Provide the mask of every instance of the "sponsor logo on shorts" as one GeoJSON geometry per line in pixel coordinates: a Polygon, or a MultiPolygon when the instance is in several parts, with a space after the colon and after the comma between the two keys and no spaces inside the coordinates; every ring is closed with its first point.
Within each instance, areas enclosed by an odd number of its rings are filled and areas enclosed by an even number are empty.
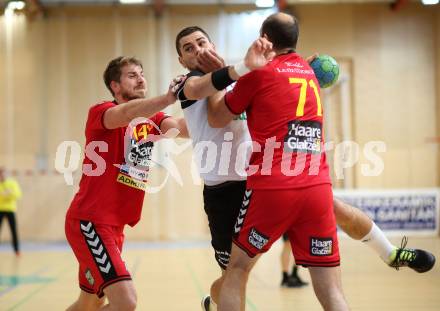
{"type": "Polygon", "coordinates": [[[89,284],[92,286],[94,285],[95,281],[91,273],[90,269],[87,269],[85,273],[85,276],[89,284]]]}
{"type": "Polygon", "coordinates": [[[333,239],[331,238],[321,238],[311,237],[310,240],[310,254],[313,256],[328,256],[333,254],[333,239]]]}
{"type": "Polygon", "coordinates": [[[268,243],[269,239],[269,238],[265,236],[253,228],[251,228],[248,238],[248,242],[256,248],[260,250],[268,243]]]}
{"type": "Polygon", "coordinates": [[[284,152],[298,152],[312,154],[317,154],[321,152],[322,134],[322,125],[320,122],[312,121],[307,121],[296,120],[288,122],[288,132],[284,140],[284,152]]]}

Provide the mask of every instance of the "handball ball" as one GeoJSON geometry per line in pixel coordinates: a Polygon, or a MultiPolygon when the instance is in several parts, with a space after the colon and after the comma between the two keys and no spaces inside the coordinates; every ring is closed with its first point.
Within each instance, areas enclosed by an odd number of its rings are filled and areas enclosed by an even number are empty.
{"type": "Polygon", "coordinates": [[[328,55],[320,55],[312,61],[310,65],[314,71],[316,77],[318,81],[321,88],[326,88],[331,86],[335,84],[338,79],[339,75],[339,66],[335,59],[328,55]]]}

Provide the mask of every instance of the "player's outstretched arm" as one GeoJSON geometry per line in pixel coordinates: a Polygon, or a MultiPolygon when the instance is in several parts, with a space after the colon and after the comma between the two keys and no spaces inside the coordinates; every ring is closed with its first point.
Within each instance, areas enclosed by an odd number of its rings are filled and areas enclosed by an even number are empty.
{"type": "Polygon", "coordinates": [[[208,122],[211,127],[216,128],[223,128],[233,120],[237,116],[231,112],[225,103],[224,96],[226,92],[222,91],[224,92],[219,92],[213,95],[208,98],[208,122]]]}
{"type": "Polygon", "coordinates": [[[272,45],[266,38],[260,38],[255,40],[249,48],[243,61],[233,66],[227,66],[202,76],[189,77],[182,87],[182,92],[179,96],[179,99],[184,100],[197,100],[205,98],[214,94],[218,91],[223,90],[228,86],[237,80],[243,75],[254,69],[264,66],[273,56],[271,53],[272,49],[272,45]]]}
{"type": "Polygon", "coordinates": [[[121,105],[118,105],[107,110],[104,114],[103,119],[103,123],[106,129],[113,129],[126,126],[134,119],[138,117],[145,117],[147,118],[162,110],[168,106],[174,103],[176,99],[172,93],[168,92],[168,93],[160,96],[148,99],[135,99],[121,105]]]}
{"type": "Polygon", "coordinates": [[[173,79],[170,85],[167,93],[160,96],[148,99],[135,99],[108,109],[104,114],[103,121],[105,128],[109,129],[113,129],[126,126],[134,119],[138,117],[143,117],[148,118],[172,104],[176,101],[175,93],[179,86],[183,81],[183,77],[178,77],[173,79]]]}
{"type": "MultiPolygon", "coordinates": [[[[208,121],[211,127],[218,128],[224,127],[236,117],[236,116],[228,107],[225,102],[224,92],[211,95],[208,100],[208,121]]],[[[253,42],[253,43],[248,50],[243,62],[242,66],[251,70],[264,66],[274,57],[274,53],[272,50],[272,44],[265,38],[260,38],[253,42]]]]}
{"type": "Polygon", "coordinates": [[[239,79],[240,75],[236,71],[235,66],[227,66],[213,72],[206,74],[202,76],[195,76],[188,78],[183,87],[181,92],[184,92],[179,94],[179,99],[184,100],[197,100],[205,98],[219,91],[224,89],[228,86],[234,82],[239,79]]]}

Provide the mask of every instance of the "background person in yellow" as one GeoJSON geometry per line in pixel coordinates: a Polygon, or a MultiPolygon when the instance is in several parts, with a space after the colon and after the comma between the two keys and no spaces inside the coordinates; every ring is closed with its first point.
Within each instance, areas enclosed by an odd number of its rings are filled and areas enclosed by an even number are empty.
{"type": "Polygon", "coordinates": [[[17,206],[16,202],[21,196],[21,190],[18,183],[15,179],[8,177],[7,179],[6,177],[4,168],[0,167],[0,231],[4,216],[8,219],[12,237],[12,242],[15,253],[18,257],[20,255],[16,221],[15,213],[17,206]]]}

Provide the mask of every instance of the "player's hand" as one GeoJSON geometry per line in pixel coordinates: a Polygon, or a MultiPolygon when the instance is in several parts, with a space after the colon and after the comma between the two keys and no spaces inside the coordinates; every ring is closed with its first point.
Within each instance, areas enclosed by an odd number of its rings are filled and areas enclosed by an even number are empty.
{"type": "Polygon", "coordinates": [[[199,66],[199,68],[203,73],[207,73],[223,68],[225,65],[224,59],[217,54],[214,50],[210,49],[203,49],[198,53],[197,58],[197,59],[199,66]]]}
{"type": "Polygon", "coordinates": [[[174,94],[177,92],[179,88],[186,79],[186,76],[184,75],[178,75],[177,77],[173,78],[169,86],[169,90],[174,94]]]}
{"type": "Polygon", "coordinates": [[[177,92],[186,79],[187,77],[184,75],[178,75],[177,77],[173,78],[173,79],[170,83],[168,91],[166,95],[170,101],[170,104],[175,102],[177,94],[177,92]]]}
{"type": "Polygon", "coordinates": [[[246,67],[251,70],[265,66],[270,60],[272,60],[275,55],[275,53],[272,48],[272,43],[265,38],[264,37],[260,37],[252,43],[248,50],[246,55],[244,61],[246,67]]]}
{"type": "Polygon", "coordinates": [[[308,64],[311,64],[315,59],[319,57],[319,53],[316,52],[310,56],[307,57],[306,60],[308,64]]]}

